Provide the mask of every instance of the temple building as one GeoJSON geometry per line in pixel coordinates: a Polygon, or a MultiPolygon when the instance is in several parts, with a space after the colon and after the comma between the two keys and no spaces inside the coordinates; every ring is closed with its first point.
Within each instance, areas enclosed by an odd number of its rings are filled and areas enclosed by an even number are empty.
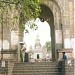
{"type": "Polygon", "coordinates": [[[48,58],[52,58],[50,56],[50,52],[47,52],[47,48],[46,47],[41,45],[40,43],[40,39],[38,34],[36,37],[34,48],[33,50],[32,46],[30,46],[29,51],[29,58],[34,60],[36,62],[42,62],[42,61],[47,59],[48,58]]]}

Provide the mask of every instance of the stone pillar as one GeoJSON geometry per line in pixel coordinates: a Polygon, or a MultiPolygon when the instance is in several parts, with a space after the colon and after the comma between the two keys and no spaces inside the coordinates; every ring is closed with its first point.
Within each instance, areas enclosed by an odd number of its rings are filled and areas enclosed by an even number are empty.
{"type": "MultiPolygon", "coordinates": [[[[74,60],[75,58],[75,0],[74,1],[74,8],[73,6],[74,10],[73,8],[74,12],[74,39],[73,37],[74,41],[73,39],[74,44],[73,48],[74,52],[74,60]]],[[[75,68],[74,70],[74,75],[75,73],[75,68]]],[[[74,61],[74,63],[75,63],[75,62],[74,61]]],[[[75,67],[75,64],[74,65],[75,67]]]]}
{"type": "Polygon", "coordinates": [[[59,11],[57,10],[55,17],[56,16],[55,20],[56,18],[55,30],[55,35],[56,45],[56,49],[61,49],[62,47],[62,26],[60,16],[61,16],[59,11]]]}
{"type": "Polygon", "coordinates": [[[72,55],[73,58],[74,56],[74,29],[75,31],[74,26],[74,0],[72,1],[70,0],[69,3],[69,13],[70,17],[69,15],[70,25],[70,31],[71,43],[71,48],[73,48],[72,55]]]}
{"type": "Polygon", "coordinates": [[[63,18],[62,16],[63,20],[62,22],[63,32],[63,36],[64,48],[70,48],[70,29],[69,16],[69,2],[66,0],[67,1],[64,0],[63,3],[63,13],[62,11],[63,15],[63,18]]]}
{"type": "MultiPolygon", "coordinates": [[[[23,14],[19,13],[19,22],[18,20],[19,24],[19,33],[18,37],[19,37],[18,43],[23,42],[23,35],[24,37],[23,32],[24,30],[22,26],[23,24],[23,16],[20,16],[23,14]]],[[[20,62],[20,46],[19,48],[20,44],[18,44],[18,62],[20,62]]]]}
{"type": "Polygon", "coordinates": [[[73,47],[74,51],[74,59],[75,57],[75,0],[74,1],[74,41],[73,39],[74,45],[73,47]]]}
{"type": "Polygon", "coordinates": [[[58,58],[57,50],[62,48],[62,35],[61,22],[61,16],[60,11],[61,11],[57,6],[53,6],[53,10],[54,18],[54,29],[55,33],[54,31],[55,35],[55,54],[53,52],[53,57],[55,55],[55,60],[59,59],[58,58]]]}

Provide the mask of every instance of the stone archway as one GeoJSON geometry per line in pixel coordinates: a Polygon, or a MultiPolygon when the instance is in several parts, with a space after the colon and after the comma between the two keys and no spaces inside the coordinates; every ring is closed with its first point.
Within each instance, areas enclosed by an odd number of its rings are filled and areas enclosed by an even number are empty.
{"type": "Polygon", "coordinates": [[[41,4],[40,7],[41,5],[41,10],[40,17],[41,21],[42,21],[46,20],[49,24],[51,29],[51,38],[52,52],[52,59],[53,61],[57,60],[57,49],[63,48],[62,47],[62,34],[61,21],[60,17],[61,17],[60,13],[60,9],[59,9],[58,5],[55,5],[57,4],[52,1],[48,1],[46,5],[46,1],[45,4],[41,4]],[[60,38],[59,39],[59,37],[60,37],[60,38]]]}
{"type": "MultiPolygon", "coordinates": [[[[63,48],[62,47],[62,40],[63,42],[62,37],[62,29],[61,25],[62,27],[61,22],[61,16],[60,9],[56,1],[52,0],[54,1],[48,1],[46,0],[43,4],[39,5],[41,6],[41,12],[39,17],[41,17],[39,18],[43,20],[41,21],[45,20],[49,23],[51,30],[51,38],[52,52],[52,59],[53,61],[57,60],[57,49],[63,48]],[[59,39],[59,37],[60,37],[60,38],[59,39]]],[[[19,41],[22,41],[23,39],[23,35],[19,36],[19,41]]],[[[21,22],[22,19],[21,17],[20,19],[20,24],[23,24],[21,23],[22,21],[21,22]]],[[[23,31],[19,30],[21,31],[19,32],[23,34],[23,31]]],[[[22,17],[22,14],[21,15],[22,17]]],[[[20,28],[20,27],[19,26],[19,28],[20,28]]]]}
{"type": "MultiPolygon", "coordinates": [[[[68,38],[70,40],[72,36],[74,33],[73,31],[75,30],[69,30],[73,28],[73,20],[70,19],[73,19],[73,15],[71,13],[71,9],[66,9],[67,7],[66,8],[67,4],[69,7],[71,3],[72,4],[72,2],[62,1],[59,3],[58,0],[43,0],[45,1],[41,4],[41,8],[42,10],[40,14],[41,14],[40,17],[40,18],[44,18],[44,20],[46,20],[49,24],[51,28],[51,33],[52,47],[52,56],[53,60],[56,60],[57,58],[57,50],[59,49],[66,48],[64,47],[65,43],[65,38],[68,38]],[[70,16],[69,13],[65,12],[67,11],[65,10],[70,11],[70,16]],[[73,32],[72,33],[72,34],[69,33],[73,32]],[[70,25],[69,23],[70,21],[70,25]]],[[[70,7],[74,8],[72,6],[70,7]]]]}
{"type": "MultiPolygon", "coordinates": [[[[75,38],[74,29],[75,25],[74,27],[74,10],[73,12],[74,8],[74,1],[70,0],[71,1],[63,0],[64,1],[58,0],[43,0],[45,1],[41,4],[41,8],[43,5],[43,8],[47,8],[45,9],[44,9],[45,11],[41,14],[44,16],[40,16],[46,19],[47,20],[48,18],[48,23],[49,23],[51,27],[52,25],[52,32],[51,30],[52,34],[51,33],[52,37],[52,51],[53,55],[51,56],[53,56],[53,60],[57,59],[56,51],[57,49],[66,48],[70,48],[70,46],[71,46],[75,47],[74,46],[73,44],[68,46],[65,47],[65,44],[72,42],[71,41],[72,38],[73,40],[72,44],[73,43],[74,43],[75,40],[74,39],[75,38]],[[42,14],[45,12],[49,13],[48,14],[47,16],[42,14]],[[53,20],[49,21],[49,19],[51,16],[53,20]],[[69,39],[70,42],[67,41],[67,42],[64,40],[69,39]],[[49,10],[47,12],[46,10],[46,9],[49,10]]],[[[1,37],[0,35],[0,40],[7,39],[9,41],[9,45],[10,45],[9,49],[13,49],[11,47],[11,38],[10,34],[12,34],[10,33],[11,29],[12,24],[13,26],[13,21],[12,19],[15,15],[19,16],[20,17],[19,11],[18,13],[16,9],[15,10],[13,5],[11,9],[11,11],[9,9],[8,13],[7,10],[10,8],[7,8],[5,9],[7,13],[6,13],[2,13],[4,14],[3,16],[5,16],[5,20],[8,16],[7,23],[5,23],[7,24],[3,23],[3,27],[2,27],[0,22],[0,31],[1,37]],[[7,27],[4,27],[4,25],[8,25],[7,27]],[[2,33],[3,30],[3,35],[2,33]],[[9,34],[7,34],[8,32],[9,34]],[[13,17],[12,16],[13,14],[13,17]],[[10,18],[11,17],[11,20],[10,18]]],[[[20,25],[22,21],[21,20],[23,19],[18,19],[16,20],[15,18],[14,24],[17,32],[22,33],[20,36],[18,33],[18,39],[19,37],[17,44],[17,46],[19,42],[23,40],[23,34],[21,30],[20,25]]],[[[1,13],[0,15],[3,14],[1,13]]],[[[17,48],[19,49],[18,46],[17,48]]],[[[1,45],[0,46],[1,47],[2,47],[1,45]]],[[[74,47],[73,49],[75,49],[74,47]]],[[[0,11],[1,12],[1,9],[0,11]]],[[[1,44],[3,43],[0,43],[1,44]]]]}

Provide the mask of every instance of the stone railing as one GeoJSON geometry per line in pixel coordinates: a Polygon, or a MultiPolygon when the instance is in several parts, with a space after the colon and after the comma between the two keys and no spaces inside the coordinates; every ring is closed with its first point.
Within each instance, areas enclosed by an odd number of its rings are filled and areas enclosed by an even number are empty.
{"type": "Polygon", "coordinates": [[[11,75],[12,74],[13,66],[14,66],[14,62],[12,61],[7,60],[9,61],[6,60],[0,60],[0,75],[11,75]]]}
{"type": "Polygon", "coordinates": [[[64,60],[62,63],[62,70],[61,68],[62,75],[74,75],[74,60],[72,59],[65,62],[64,60]]]}
{"type": "Polygon", "coordinates": [[[71,48],[65,48],[61,49],[58,49],[57,52],[57,58],[60,59],[61,55],[60,57],[61,53],[65,52],[68,58],[73,58],[73,49],[71,48]]]}
{"type": "Polygon", "coordinates": [[[8,75],[12,75],[13,68],[14,64],[14,62],[10,61],[8,61],[8,75]]]}
{"type": "Polygon", "coordinates": [[[8,73],[8,61],[6,61],[2,60],[2,62],[0,59],[0,75],[7,75],[8,73]]]}
{"type": "Polygon", "coordinates": [[[17,50],[3,50],[2,49],[1,54],[17,54],[17,50]]]}
{"type": "Polygon", "coordinates": [[[61,48],[63,49],[58,49],[57,52],[60,53],[64,52],[67,53],[72,53],[73,49],[71,48],[61,48]]]}
{"type": "Polygon", "coordinates": [[[8,60],[6,61],[11,60],[16,60],[17,62],[17,52],[18,54],[17,50],[2,50],[1,53],[1,60],[8,60]]]}

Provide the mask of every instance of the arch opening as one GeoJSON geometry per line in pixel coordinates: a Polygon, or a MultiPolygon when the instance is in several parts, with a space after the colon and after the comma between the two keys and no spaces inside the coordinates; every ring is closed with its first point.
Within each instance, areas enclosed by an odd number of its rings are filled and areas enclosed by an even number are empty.
{"type": "MultiPolygon", "coordinates": [[[[57,38],[56,38],[56,31],[60,30],[61,31],[61,24],[60,24],[60,14],[59,13],[61,13],[59,12],[59,8],[56,7],[56,8],[53,5],[51,9],[51,6],[48,7],[48,6],[45,5],[43,4],[40,5],[41,6],[41,12],[39,17],[40,18],[41,22],[47,21],[49,25],[49,28],[50,28],[50,35],[51,35],[51,50],[52,50],[52,59],[54,61],[57,59],[57,52],[56,52],[56,48],[59,44],[56,44],[57,38]],[[55,11],[58,11],[58,13],[54,12],[54,8],[55,8],[55,11]],[[53,8],[53,9],[52,8],[53,8]],[[59,14],[59,15],[58,14],[59,14]],[[57,22],[58,22],[58,23],[57,22]],[[55,25],[56,24],[56,25],[55,25]]],[[[61,34],[62,35],[62,34],[61,34]]],[[[59,37],[59,36],[58,37],[59,37]]],[[[62,44],[61,44],[62,45],[62,44]]]]}
{"type": "MultiPolygon", "coordinates": [[[[32,58],[36,63],[37,60],[41,62],[44,61],[42,62],[46,61],[50,61],[51,57],[52,59],[51,48],[51,42],[50,31],[50,27],[47,21],[41,22],[39,18],[38,17],[35,21],[35,23],[38,27],[38,29],[34,31],[34,30],[29,29],[29,28],[28,25],[24,25],[26,26],[25,29],[27,27],[29,30],[29,33],[25,33],[25,30],[24,33],[24,42],[26,43],[27,51],[29,54],[29,58],[31,62],[32,58]],[[37,59],[37,55],[39,55],[39,59],[37,59]]],[[[25,23],[28,24],[30,23],[25,23]]],[[[33,21],[33,20],[32,19],[32,21],[33,21]]]]}
{"type": "Polygon", "coordinates": [[[41,5],[41,10],[40,17],[42,18],[48,22],[51,29],[50,31],[51,35],[51,44],[52,56],[52,60],[54,61],[56,56],[55,55],[56,51],[55,53],[55,32],[54,21],[54,17],[53,13],[50,8],[42,4],[41,5]]]}

